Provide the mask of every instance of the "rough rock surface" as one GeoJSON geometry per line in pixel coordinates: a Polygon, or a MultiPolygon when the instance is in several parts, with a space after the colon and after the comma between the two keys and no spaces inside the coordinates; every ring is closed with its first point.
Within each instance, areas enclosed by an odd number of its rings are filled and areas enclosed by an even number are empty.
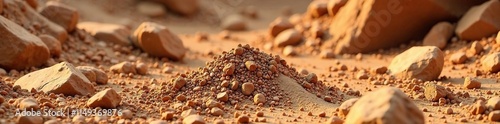
{"type": "Polygon", "coordinates": [[[106,42],[110,42],[116,44],[127,46],[131,44],[131,43],[128,38],[131,32],[128,28],[122,25],[115,24],[111,24],[95,22],[81,22],[76,26],[80,29],[82,29],[89,33],[94,37],[99,40],[105,41],[106,42]]]}
{"type": "Polygon", "coordinates": [[[39,66],[46,62],[49,58],[50,54],[49,50],[42,40],[15,23],[1,16],[0,19],[0,36],[0,46],[1,52],[0,50],[0,55],[3,59],[0,59],[0,67],[8,70],[12,69],[16,69],[20,70],[34,66],[39,66]]]}
{"type": "Polygon", "coordinates": [[[455,31],[458,36],[462,39],[467,40],[480,40],[481,38],[490,36],[496,33],[500,30],[500,1],[496,0],[491,0],[487,2],[477,6],[471,8],[462,18],[458,23],[455,31]]]}
{"type": "Polygon", "coordinates": [[[3,2],[4,6],[8,6],[3,9],[3,17],[4,17],[12,21],[18,23],[16,24],[27,26],[24,28],[31,32],[36,32],[36,34],[47,34],[52,36],[59,40],[62,43],[64,43],[68,37],[68,33],[67,32],[64,28],[57,24],[44,17],[22,0],[3,0],[3,2]],[[25,8],[23,9],[20,8],[25,8]],[[33,29],[38,29],[36,30],[33,29]]]}
{"type": "Polygon", "coordinates": [[[438,78],[443,68],[444,64],[444,55],[442,51],[438,48],[434,46],[424,46],[422,47],[413,47],[409,49],[398,55],[394,58],[389,66],[390,73],[400,78],[413,78],[420,79],[425,81],[434,80],[438,78]]]}
{"type": "Polygon", "coordinates": [[[113,89],[110,88],[106,89],[97,93],[90,98],[89,99],[87,102],[87,106],[90,107],[95,108],[93,107],[110,108],[116,108],[120,103],[122,99],[121,96],[113,89]]]}
{"type": "Polygon", "coordinates": [[[430,83],[426,84],[425,83],[424,92],[425,98],[433,102],[435,102],[439,101],[440,98],[445,98],[450,94],[448,90],[447,90],[442,86],[436,84],[430,83]]]}
{"type": "Polygon", "coordinates": [[[471,6],[479,4],[484,1],[471,1],[463,0],[457,1],[443,0],[439,1],[431,0],[405,1],[383,0],[349,0],[344,7],[342,7],[334,18],[330,26],[330,33],[332,37],[330,45],[324,47],[336,47],[335,53],[354,53],[374,51],[375,50],[395,46],[401,43],[408,42],[413,39],[421,39],[433,25],[440,21],[455,20],[468,10],[471,6]],[[422,11],[421,6],[426,6],[426,9],[422,11]],[[415,22],[410,24],[407,22],[415,22]]]}
{"type": "Polygon", "coordinates": [[[467,89],[477,89],[481,88],[481,82],[478,81],[478,80],[468,77],[466,77],[464,81],[463,87],[467,89]]]}
{"type": "Polygon", "coordinates": [[[48,48],[50,52],[50,53],[52,56],[56,56],[57,57],[61,55],[62,50],[62,46],[60,41],[59,41],[55,38],[50,35],[46,35],[44,34],[39,36],[38,36],[44,43],[48,48]]]}
{"type": "Polygon", "coordinates": [[[108,82],[108,78],[107,74],[103,71],[97,68],[89,66],[79,66],[75,68],[77,69],[89,79],[89,81],[94,82],[96,82],[98,84],[106,84],[108,82]],[[89,77],[95,76],[95,80],[90,80],[92,79],[88,77],[91,76],[89,77]]]}
{"type": "Polygon", "coordinates": [[[34,89],[38,91],[42,91],[46,93],[54,93],[58,94],[61,93],[65,95],[86,95],[91,94],[95,92],[95,90],[90,81],[71,64],[66,62],[61,62],[61,63],[27,74],[17,80],[14,84],[15,86],[19,86],[23,89],[29,90],[34,89]]]}
{"type": "Polygon", "coordinates": [[[385,87],[373,92],[367,94],[360,98],[352,107],[345,121],[346,124],[351,124],[374,123],[387,123],[424,124],[425,122],[424,115],[414,103],[400,90],[396,88],[390,87],[385,87]]]}
{"type": "Polygon", "coordinates": [[[160,57],[167,57],[173,60],[181,60],[184,56],[187,51],[183,44],[182,40],[176,35],[170,32],[166,27],[156,23],[150,22],[143,22],[134,32],[132,37],[133,43],[139,47],[150,55],[160,57]]]}
{"type": "Polygon", "coordinates": [[[50,2],[47,2],[45,7],[40,12],[43,16],[66,29],[66,31],[70,32],[74,30],[77,24],[79,19],[79,15],[78,11],[74,8],[70,6],[64,4],[60,2],[52,1],[48,1],[50,2]]]}
{"type": "Polygon", "coordinates": [[[360,98],[353,98],[348,100],[347,100],[342,103],[339,108],[338,115],[341,117],[346,117],[348,114],[351,108],[359,99],[360,98]]]}
{"type": "Polygon", "coordinates": [[[423,45],[426,46],[435,46],[441,49],[444,49],[446,46],[448,41],[453,35],[454,26],[451,23],[447,22],[440,22],[435,25],[432,28],[427,34],[423,40],[423,45]]]}
{"type": "Polygon", "coordinates": [[[482,59],[481,60],[481,64],[483,71],[489,72],[491,73],[495,73],[499,71],[500,71],[500,52],[495,52],[497,53],[492,53],[488,55],[487,55],[482,59]]]}

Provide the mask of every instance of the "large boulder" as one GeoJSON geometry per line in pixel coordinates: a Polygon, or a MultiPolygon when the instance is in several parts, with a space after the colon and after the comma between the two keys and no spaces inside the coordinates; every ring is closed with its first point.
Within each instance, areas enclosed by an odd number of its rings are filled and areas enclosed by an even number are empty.
{"type": "Polygon", "coordinates": [[[474,5],[479,4],[485,0],[472,1],[466,0],[406,0],[402,1],[396,0],[349,0],[345,6],[340,10],[334,18],[330,27],[331,41],[324,47],[336,47],[335,53],[354,53],[374,51],[374,50],[396,46],[402,43],[407,42],[413,39],[421,39],[434,24],[441,21],[453,21],[457,19],[468,9],[474,5]],[[425,9],[421,8],[425,5],[425,9]]]}
{"type": "Polygon", "coordinates": [[[352,107],[349,113],[346,118],[345,123],[348,124],[363,124],[367,123],[378,124],[425,124],[424,114],[419,109],[402,91],[397,88],[391,87],[385,87],[375,91],[367,94],[360,98],[352,107]]]}
{"type": "Polygon", "coordinates": [[[413,78],[420,79],[426,81],[437,79],[441,73],[444,65],[444,55],[442,51],[438,48],[434,46],[422,46],[418,47],[413,47],[396,56],[390,63],[389,68],[390,74],[394,75],[399,78],[413,78]]]}
{"type": "Polygon", "coordinates": [[[77,24],[79,18],[79,14],[77,10],[76,9],[72,7],[56,1],[50,1],[48,2],[47,2],[45,7],[42,9],[40,13],[45,17],[66,29],[66,31],[70,32],[74,30],[77,24]]]}
{"type": "Polygon", "coordinates": [[[48,48],[41,39],[34,35],[29,32],[22,27],[11,21],[7,19],[0,15],[0,40],[0,56],[1,56],[0,63],[0,68],[8,69],[15,69],[20,70],[28,68],[34,66],[38,66],[44,64],[50,57],[50,53],[48,48]]]}
{"type": "Polygon", "coordinates": [[[128,38],[131,32],[128,28],[122,25],[115,24],[111,24],[95,22],[81,22],[76,26],[80,29],[82,29],[89,33],[94,37],[99,40],[116,44],[127,46],[131,44],[131,43],[128,38]]]}
{"type": "Polygon", "coordinates": [[[156,23],[150,22],[143,22],[135,31],[132,36],[133,43],[137,46],[139,46],[142,50],[146,52],[150,55],[160,57],[167,57],[173,60],[181,60],[184,56],[187,50],[184,46],[182,41],[176,34],[172,33],[164,26],[156,23]]]}
{"type": "Polygon", "coordinates": [[[85,95],[94,94],[95,90],[90,81],[71,64],[66,62],[61,62],[61,63],[54,65],[50,67],[35,71],[23,76],[17,80],[14,84],[14,86],[20,86],[21,89],[31,90],[34,89],[38,91],[42,91],[46,93],[52,93],[59,94],[61,93],[65,95],[85,95]]]}
{"type": "Polygon", "coordinates": [[[500,1],[496,0],[491,0],[478,6],[476,6],[470,9],[462,18],[458,23],[455,31],[458,36],[462,39],[469,40],[479,40],[485,37],[488,37],[500,31],[500,1]]]}
{"type": "Polygon", "coordinates": [[[4,6],[9,6],[5,8],[4,8],[2,16],[20,25],[23,25],[24,28],[31,32],[38,34],[47,34],[52,36],[61,42],[62,45],[68,38],[68,34],[65,28],[64,28],[57,24],[51,21],[43,16],[31,7],[23,0],[3,0],[3,2],[4,6]]]}

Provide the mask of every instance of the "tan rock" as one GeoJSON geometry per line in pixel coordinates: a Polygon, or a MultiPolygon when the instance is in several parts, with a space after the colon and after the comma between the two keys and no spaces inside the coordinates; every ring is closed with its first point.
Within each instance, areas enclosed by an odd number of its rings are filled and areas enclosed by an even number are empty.
{"type": "Polygon", "coordinates": [[[480,82],[475,79],[469,78],[471,77],[466,77],[464,81],[463,87],[467,89],[477,89],[481,88],[481,82],[480,82]]]}
{"type": "Polygon", "coordinates": [[[39,109],[39,105],[36,99],[32,98],[26,98],[22,99],[19,103],[19,108],[20,110],[33,111],[38,111],[39,109]]]}
{"type": "Polygon", "coordinates": [[[45,63],[49,59],[50,55],[49,50],[42,40],[29,32],[22,27],[11,21],[7,19],[2,16],[0,19],[0,33],[3,35],[0,35],[0,43],[0,49],[2,49],[0,52],[1,59],[0,60],[0,67],[8,70],[13,69],[20,70],[28,68],[34,66],[39,66],[45,63]]]}
{"type": "Polygon", "coordinates": [[[135,31],[132,37],[133,43],[135,44],[150,55],[160,57],[167,57],[173,60],[182,60],[187,50],[184,46],[182,40],[176,35],[172,33],[164,26],[151,22],[143,22],[135,31]]]}
{"type": "Polygon", "coordinates": [[[334,50],[328,49],[324,50],[322,50],[320,54],[319,53],[320,58],[325,59],[335,58],[335,53],[332,51],[334,50]]]}
{"type": "Polygon", "coordinates": [[[71,64],[66,62],[62,62],[56,65],[36,71],[35,71],[23,76],[16,81],[14,85],[19,86],[23,89],[32,90],[30,89],[35,89],[38,91],[42,91],[46,93],[53,93],[57,94],[61,93],[65,95],[85,95],[94,94],[95,90],[90,81],[71,64]]]}
{"type": "Polygon", "coordinates": [[[472,42],[471,47],[470,46],[469,51],[473,54],[477,55],[483,51],[484,49],[482,44],[477,41],[473,41],[475,42],[472,42]]]}
{"type": "Polygon", "coordinates": [[[340,9],[341,8],[346,4],[348,0],[329,0],[327,7],[328,11],[328,14],[333,17],[334,16],[337,14],[340,9]]]}
{"type": "MultiPolygon", "coordinates": [[[[29,4],[23,1],[25,0],[3,0],[3,6],[10,6],[3,9],[4,13],[9,13],[9,19],[14,21],[15,22],[20,22],[24,24],[30,24],[30,25],[23,25],[31,28],[31,25],[35,28],[34,32],[36,32],[40,34],[47,34],[52,36],[59,40],[62,44],[65,42],[68,37],[68,34],[64,28],[53,22],[49,20],[43,16],[34,9],[28,5],[29,4]]],[[[3,16],[6,17],[8,16],[3,16]]],[[[33,29],[28,29],[31,30],[33,29]]]]}
{"type": "Polygon", "coordinates": [[[176,89],[180,89],[188,82],[182,77],[177,77],[179,78],[175,79],[173,83],[174,83],[174,87],[172,87],[176,89]]]}
{"type": "Polygon", "coordinates": [[[461,39],[468,40],[479,40],[484,37],[488,37],[496,33],[500,30],[500,14],[498,13],[500,10],[500,2],[496,0],[491,0],[480,5],[472,7],[458,22],[455,32],[461,39]]]}
{"type": "Polygon", "coordinates": [[[168,122],[163,120],[155,120],[148,123],[149,124],[168,124],[168,122]]]}
{"type": "Polygon", "coordinates": [[[421,124],[425,123],[424,115],[416,105],[400,90],[396,88],[390,87],[385,87],[375,91],[362,96],[352,107],[345,121],[346,124],[376,123],[402,123],[409,124],[407,123],[421,124]]]}
{"type": "Polygon", "coordinates": [[[230,15],[224,18],[221,23],[221,27],[226,30],[239,31],[246,30],[247,28],[247,23],[243,17],[239,15],[233,14],[235,15],[230,15]]]}
{"type": "Polygon", "coordinates": [[[59,41],[55,38],[50,35],[44,35],[46,34],[38,36],[45,45],[46,45],[49,50],[51,55],[57,57],[59,57],[61,55],[62,51],[62,46],[60,41],[59,41]]]}
{"type": "Polygon", "coordinates": [[[183,119],[182,123],[185,124],[205,124],[205,122],[202,116],[196,115],[190,115],[183,119]]]}
{"type": "Polygon", "coordinates": [[[18,116],[16,122],[18,124],[43,124],[43,118],[40,116],[18,116]]]}
{"type": "Polygon", "coordinates": [[[239,124],[245,123],[249,123],[250,122],[250,118],[247,116],[243,115],[241,116],[240,116],[236,119],[237,123],[241,123],[239,124]]]}
{"type": "Polygon", "coordinates": [[[348,114],[351,108],[359,99],[360,98],[352,98],[350,99],[345,101],[340,105],[339,109],[338,114],[340,117],[344,117],[345,118],[348,114]]]}
{"type": "Polygon", "coordinates": [[[237,90],[239,86],[239,82],[237,81],[232,81],[231,84],[230,89],[233,90],[237,90]]]}
{"type": "Polygon", "coordinates": [[[213,116],[220,116],[224,114],[224,111],[217,107],[213,107],[210,112],[213,116]]]}
{"type": "Polygon", "coordinates": [[[332,116],[334,117],[331,117],[327,120],[325,124],[342,124],[345,122],[343,120],[336,116],[332,116]]]}
{"type": "Polygon", "coordinates": [[[94,75],[95,75],[95,82],[98,84],[106,84],[108,81],[108,77],[106,73],[100,69],[90,66],[79,66],[75,68],[84,74],[90,81],[92,81],[91,77],[94,75]],[[86,74],[90,72],[87,71],[91,71],[93,74],[86,74]],[[87,72],[84,72],[85,71],[87,72]]]}
{"type": "Polygon", "coordinates": [[[449,59],[453,64],[461,64],[466,63],[464,62],[468,59],[465,53],[463,52],[459,52],[452,54],[449,59]]]}
{"type": "Polygon", "coordinates": [[[318,82],[318,78],[316,74],[314,73],[311,73],[307,74],[307,76],[305,78],[307,82],[312,83],[317,83],[318,82]]]}
{"type": "Polygon", "coordinates": [[[136,6],[136,10],[141,13],[148,16],[153,17],[157,17],[162,16],[166,14],[166,11],[164,6],[156,2],[144,1],[140,1],[136,6]]]}
{"type": "Polygon", "coordinates": [[[294,25],[287,20],[287,19],[283,17],[279,17],[274,20],[274,21],[269,24],[269,32],[272,37],[276,37],[277,35],[283,31],[294,27],[294,25]]]}
{"type": "Polygon", "coordinates": [[[261,103],[265,104],[267,100],[266,99],[265,95],[264,95],[260,93],[259,93],[255,95],[253,99],[254,103],[254,104],[258,104],[261,103]]]}
{"type": "Polygon", "coordinates": [[[243,83],[242,86],[242,93],[245,95],[251,95],[255,89],[254,85],[251,83],[243,83]]]}
{"type": "Polygon", "coordinates": [[[110,67],[110,71],[116,73],[121,73],[130,74],[128,73],[136,74],[137,72],[135,65],[129,62],[123,62],[116,64],[110,67]]]}
{"type": "Polygon", "coordinates": [[[438,78],[443,68],[444,62],[444,55],[442,51],[438,48],[434,46],[426,46],[422,47],[413,47],[409,49],[398,55],[394,58],[389,66],[390,74],[394,75],[400,78],[413,78],[420,79],[424,81],[434,80],[438,78]]]}
{"type": "Polygon", "coordinates": [[[315,0],[311,2],[308,7],[307,13],[311,16],[316,18],[322,16],[329,13],[328,12],[327,6],[329,1],[327,0],[315,0]]]}
{"type": "Polygon", "coordinates": [[[255,71],[257,68],[257,66],[255,62],[253,61],[246,61],[245,64],[246,68],[250,71],[255,71]]]}
{"type": "Polygon", "coordinates": [[[413,39],[421,39],[434,24],[441,21],[450,20],[454,20],[459,17],[472,6],[484,1],[475,1],[461,0],[459,1],[445,0],[436,1],[434,0],[402,1],[384,0],[348,0],[345,6],[342,7],[332,20],[330,27],[331,41],[335,42],[324,46],[325,47],[335,47],[335,53],[347,53],[354,54],[362,52],[369,52],[384,48],[392,47],[402,43],[411,41],[413,39]],[[421,6],[427,6],[426,10],[422,11],[421,6]],[[416,22],[409,25],[408,22],[416,22]]]}
{"type": "Polygon", "coordinates": [[[152,1],[157,1],[163,3],[168,9],[173,11],[179,14],[186,16],[191,16],[195,14],[199,11],[200,7],[198,0],[154,0],[152,1]]]}
{"type": "Polygon", "coordinates": [[[435,25],[432,28],[427,34],[423,40],[423,45],[426,46],[435,46],[441,49],[444,49],[446,46],[448,41],[453,35],[454,26],[451,23],[447,22],[440,22],[435,25]]]}
{"type": "Polygon", "coordinates": [[[492,73],[496,73],[496,72],[500,71],[500,52],[495,52],[488,55],[485,55],[485,57],[481,59],[481,65],[482,70],[488,72],[492,73]]]}
{"type": "Polygon", "coordinates": [[[484,101],[483,100],[479,100],[477,101],[472,105],[471,105],[469,110],[470,114],[474,115],[483,114],[486,110],[487,108],[484,101]]]}
{"type": "Polygon", "coordinates": [[[81,22],[77,24],[77,27],[84,30],[97,39],[100,40],[110,43],[112,43],[125,46],[129,46],[131,43],[128,37],[131,33],[130,29],[122,25],[94,22],[81,22]]]}
{"type": "Polygon", "coordinates": [[[223,75],[226,76],[230,76],[234,73],[235,69],[235,65],[232,63],[228,63],[225,67],[224,65],[223,71],[223,75]]]}
{"type": "Polygon", "coordinates": [[[294,47],[289,45],[284,48],[283,49],[283,55],[288,56],[293,56],[297,55],[297,52],[296,52],[294,47]]]}
{"type": "Polygon", "coordinates": [[[500,122],[500,110],[498,110],[490,112],[488,116],[488,120],[492,122],[500,122]]]}
{"type": "Polygon", "coordinates": [[[92,107],[92,108],[96,107],[107,108],[116,108],[120,103],[122,99],[120,95],[113,89],[111,88],[107,88],[109,89],[106,89],[97,93],[90,98],[89,99],[86,104],[88,107],[92,107]]]}
{"type": "Polygon", "coordinates": [[[278,35],[275,39],[274,41],[274,45],[280,47],[284,47],[290,45],[295,45],[299,43],[302,39],[302,34],[296,30],[294,29],[288,29],[284,31],[283,31],[280,33],[278,35]]]}
{"type": "Polygon", "coordinates": [[[426,84],[425,85],[424,91],[425,97],[425,98],[433,102],[438,102],[440,98],[446,98],[450,93],[442,86],[436,84],[430,83],[426,84]]]}
{"type": "Polygon", "coordinates": [[[138,74],[142,75],[146,75],[147,74],[149,69],[148,70],[148,66],[144,63],[139,63],[137,64],[136,65],[136,70],[138,74]]]}
{"type": "Polygon", "coordinates": [[[91,82],[96,82],[97,78],[97,77],[93,69],[93,67],[87,66],[79,66],[75,68],[84,75],[85,75],[86,78],[91,82]]]}
{"type": "Polygon", "coordinates": [[[228,96],[227,92],[224,92],[217,94],[217,98],[216,96],[217,100],[224,102],[227,102],[229,100],[229,96],[228,96]]]}
{"type": "Polygon", "coordinates": [[[500,98],[499,96],[495,96],[493,97],[487,101],[486,106],[493,109],[494,110],[500,110],[500,98]]]}
{"type": "Polygon", "coordinates": [[[48,2],[47,2],[45,7],[41,10],[40,14],[42,15],[53,22],[63,27],[66,31],[71,32],[74,30],[79,19],[79,15],[78,11],[74,8],[70,6],[64,4],[60,2],[54,1],[50,1],[48,2]]]}
{"type": "Polygon", "coordinates": [[[190,109],[186,110],[181,113],[181,117],[185,118],[191,115],[196,115],[197,113],[197,111],[193,109],[190,109]]]}

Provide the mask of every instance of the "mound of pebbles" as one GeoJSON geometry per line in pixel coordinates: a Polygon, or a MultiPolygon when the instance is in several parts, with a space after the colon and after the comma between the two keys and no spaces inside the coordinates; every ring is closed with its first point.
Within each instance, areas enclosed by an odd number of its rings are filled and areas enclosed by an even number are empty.
{"type": "Polygon", "coordinates": [[[290,102],[284,100],[287,96],[278,86],[279,82],[275,80],[278,76],[283,75],[287,76],[295,80],[308,91],[320,97],[330,97],[329,102],[336,102],[339,95],[336,88],[327,88],[318,78],[313,72],[306,75],[301,75],[293,68],[288,65],[286,61],[278,56],[269,55],[247,45],[238,45],[238,47],[233,49],[228,52],[224,51],[221,55],[214,57],[214,60],[206,63],[206,66],[195,71],[188,72],[184,74],[180,74],[169,83],[162,87],[168,90],[155,90],[162,92],[163,100],[168,100],[174,98],[174,102],[187,103],[188,108],[199,105],[203,107],[212,108],[212,106],[221,106],[226,103],[233,105],[239,104],[245,100],[252,101],[258,105],[280,106],[290,102]]]}

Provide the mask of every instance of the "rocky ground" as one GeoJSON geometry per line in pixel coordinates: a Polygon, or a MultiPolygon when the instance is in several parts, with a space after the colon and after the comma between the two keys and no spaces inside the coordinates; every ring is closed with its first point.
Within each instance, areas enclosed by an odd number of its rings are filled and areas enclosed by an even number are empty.
{"type": "Polygon", "coordinates": [[[326,123],[330,124],[389,123],[498,123],[500,119],[500,86],[498,78],[500,66],[500,0],[446,0],[442,1],[424,0],[415,1],[393,0],[250,0],[210,0],[206,1],[186,0],[0,0],[0,109],[0,123],[39,124],[82,123],[149,123],[153,124],[174,123],[193,124],[216,123],[326,123]]]}

